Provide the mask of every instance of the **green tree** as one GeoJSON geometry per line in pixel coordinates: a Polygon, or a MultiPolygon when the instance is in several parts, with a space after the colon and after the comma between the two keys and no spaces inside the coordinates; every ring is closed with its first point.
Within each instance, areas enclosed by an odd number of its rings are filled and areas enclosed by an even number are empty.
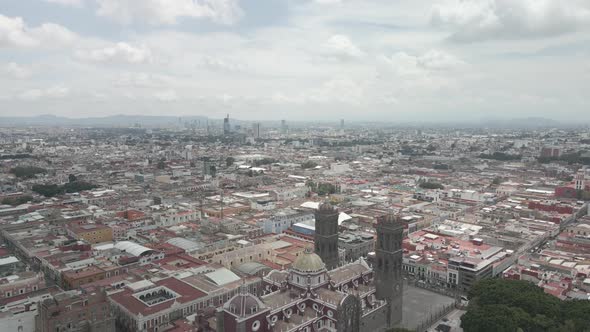
{"type": "Polygon", "coordinates": [[[419,184],[419,187],[423,189],[444,189],[444,187],[442,184],[435,182],[423,182],[419,184]]]}
{"type": "Polygon", "coordinates": [[[230,156],[231,157],[227,157],[226,160],[226,166],[229,167],[233,165],[235,161],[235,159],[234,158],[230,156]]]}
{"type": "Polygon", "coordinates": [[[15,206],[27,203],[28,202],[33,200],[33,197],[29,195],[23,195],[25,196],[15,197],[8,197],[4,198],[1,202],[3,204],[15,206]]]}
{"type": "Polygon", "coordinates": [[[46,169],[34,166],[18,166],[16,167],[11,169],[9,172],[13,174],[18,178],[27,179],[33,178],[38,174],[43,174],[48,173],[46,169]]]}
{"type": "Polygon", "coordinates": [[[68,179],[70,183],[73,182],[77,181],[77,177],[73,174],[69,174],[68,179]]]}
{"type": "Polygon", "coordinates": [[[498,185],[502,183],[503,181],[504,180],[500,177],[495,177],[492,182],[493,185],[498,185]]]}
{"type": "Polygon", "coordinates": [[[590,301],[563,301],[551,295],[545,293],[542,288],[526,281],[520,281],[500,279],[484,279],[473,286],[469,292],[470,304],[466,314],[461,319],[461,325],[465,332],[510,331],[522,330],[524,332],[546,331],[550,332],[563,331],[590,331],[590,301]]]}
{"type": "Polygon", "coordinates": [[[157,168],[161,170],[165,169],[166,165],[166,160],[167,159],[163,158],[159,160],[157,164],[157,168]]]}
{"type": "Polygon", "coordinates": [[[301,164],[301,168],[306,169],[314,168],[319,165],[318,164],[312,161],[307,161],[301,164]]]}
{"type": "Polygon", "coordinates": [[[73,193],[82,191],[91,190],[97,188],[98,186],[87,182],[79,181],[69,182],[62,186],[55,184],[38,184],[33,186],[32,189],[35,192],[46,197],[52,197],[66,193],[73,193]]]}

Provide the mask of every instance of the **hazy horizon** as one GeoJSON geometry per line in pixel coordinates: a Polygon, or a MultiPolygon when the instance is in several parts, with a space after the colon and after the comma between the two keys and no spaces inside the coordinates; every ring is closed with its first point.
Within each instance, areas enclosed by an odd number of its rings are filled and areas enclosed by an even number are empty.
{"type": "Polygon", "coordinates": [[[421,122],[475,122],[491,119],[507,120],[516,118],[539,117],[567,123],[590,123],[586,87],[590,85],[590,0],[526,0],[519,1],[501,0],[255,0],[6,0],[0,9],[0,117],[52,115],[78,118],[123,115],[205,116],[220,119],[226,114],[242,120],[330,121],[342,118],[348,121],[421,122]]]}

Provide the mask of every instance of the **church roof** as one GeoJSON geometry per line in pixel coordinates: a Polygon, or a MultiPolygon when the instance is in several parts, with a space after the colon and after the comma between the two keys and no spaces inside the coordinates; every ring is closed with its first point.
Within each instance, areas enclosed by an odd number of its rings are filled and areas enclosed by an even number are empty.
{"type": "Polygon", "coordinates": [[[316,272],[325,269],[325,265],[321,258],[316,254],[311,251],[311,249],[307,248],[302,255],[298,257],[292,265],[292,269],[301,272],[316,272]]]}
{"type": "Polygon", "coordinates": [[[257,297],[252,294],[248,293],[246,286],[242,285],[238,294],[237,294],[224,304],[223,308],[236,315],[240,317],[247,317],[260,311],[266,309],[265,304],[257,297]]]}

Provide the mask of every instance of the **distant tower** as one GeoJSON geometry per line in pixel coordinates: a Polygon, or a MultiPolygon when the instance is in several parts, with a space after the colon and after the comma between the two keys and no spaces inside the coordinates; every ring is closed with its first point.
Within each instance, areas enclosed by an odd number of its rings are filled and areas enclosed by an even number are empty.
{"type": "Polygon", "coordinates": [[[253,137],[256,138],[260,138],[261,126],[261,124],[259,123],[253,123],[252,125],[253,137]]]}
{"type": "Polygon", "coordinates": [[[584,190],[585,188],[585,176],[586,170],[587,169],[583,168],[579,170],[578,171],[575,178],[575,189],[578,190],[584,190]]]}
{"type": "Polygon", "coordinates": [[[283,134],[287,133],[288,129],[286,122],[286,120],[281,120],[281,131],[283,134]]]}
{"type": "Polygon", "coordinates": [[[224,135],[229,135],[231,131],[229,119],[229,113],[225,119],[224,117],[223,127],[223,131],[224,135]]]}
{"type": "Polygon", "coordinates": [[[337,267],[339,259],[338,252],[338,221],[339,213],[333,206],[328,203],[322,203],[319,207],[315,214],[315,232],[314,239],[315,253],[320,256],[325,264],[327,269],[331,270],[337,267]]]}
{"type": "Polygon", "coordinates": [[[376,227],[377,236],[376,249],[376,263],[374,267],[376,288],[376,297],[381,300],[387,300],[389,307],[389,314],[387,318],[387,325],[391,327],[401,322],[402,318],[402,307],[403,289],[401,272],[402,260],[402,251],[403,225],[397,217],[393,215],[387,215],[380,218],[376,227]]]}
{"type": "Polygon", "coordinates": [[[340,122],[340,129],[343,130],[344,128],[344,119],[341,119],[340,122]]]}

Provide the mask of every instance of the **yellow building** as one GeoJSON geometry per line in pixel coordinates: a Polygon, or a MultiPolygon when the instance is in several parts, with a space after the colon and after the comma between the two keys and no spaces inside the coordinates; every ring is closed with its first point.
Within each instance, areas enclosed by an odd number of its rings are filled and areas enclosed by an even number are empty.
{"type": "Polygon", "coordinates": [[[69,231],[71,235],[79,240],[83,240],[91,244],[93,244],[105,242],[109,242],[113,240],[113,233],[111,228],[105,225],[101,224],[75,224],[69,226],[69,231]]]}

